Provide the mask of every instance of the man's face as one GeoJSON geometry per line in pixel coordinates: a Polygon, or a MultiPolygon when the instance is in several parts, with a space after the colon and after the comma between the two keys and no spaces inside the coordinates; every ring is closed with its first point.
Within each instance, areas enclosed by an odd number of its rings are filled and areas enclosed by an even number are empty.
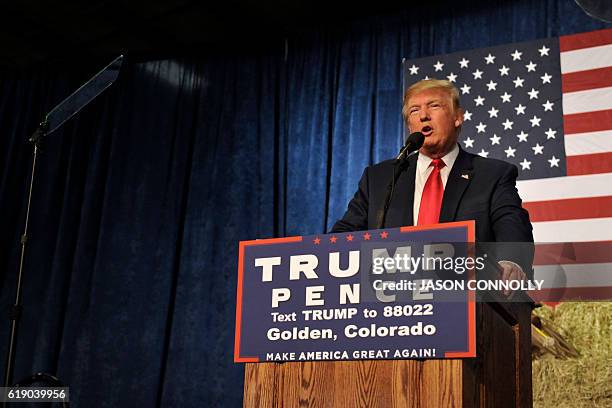
{"type": "Polygon", "coordinates": [[[424,90],[410,97],[408,101],[408,125],[411,133],[419,131],[425,136],[425,140],[420,152],[432,158],[440,158],[450,151],[456,143],[458,138],[459,128],[463,122],[463,114],[461,109],[455,109],[450,95],[442,89],[433,88],[424,90]]]}

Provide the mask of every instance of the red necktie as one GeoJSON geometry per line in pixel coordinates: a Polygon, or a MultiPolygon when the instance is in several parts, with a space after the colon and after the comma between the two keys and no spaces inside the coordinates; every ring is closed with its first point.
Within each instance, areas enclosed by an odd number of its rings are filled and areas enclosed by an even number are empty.
{"type": "Polygon", "coordinates": [[[441,178],[440,171],[446,164],[440,159],[433,159],[430,165],[434,167],[425,184],[422,194],[419,210],[417,225],[425,225],[438,223],[444,191],[443,183],[441,178]]]}

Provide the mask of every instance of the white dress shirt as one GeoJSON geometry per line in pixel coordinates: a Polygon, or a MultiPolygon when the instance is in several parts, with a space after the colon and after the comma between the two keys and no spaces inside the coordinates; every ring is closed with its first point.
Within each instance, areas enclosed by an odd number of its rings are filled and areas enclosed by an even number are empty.
{"type": "MultiPolygon", "coordinates": [[[[429,176],[433,170],[433,166],[430,165],[433,159],[423,154],[418,154],[414,194],[413,217],[413,225],[417,224],[420,205],[424,187],[429,176]]],[[[455,144],[454,148],[444,156],[441,158],[445,165],[440,171],[441,178],[444,188],[445,188],[449,175],[459,152],[459,148],[457,144],[455,144]]]]}

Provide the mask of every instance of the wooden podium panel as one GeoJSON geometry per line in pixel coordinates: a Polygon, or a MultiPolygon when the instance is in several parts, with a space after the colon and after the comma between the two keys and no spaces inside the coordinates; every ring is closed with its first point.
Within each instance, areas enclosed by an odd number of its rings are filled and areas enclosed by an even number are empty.
{"type": "Polygon", "coordinates": [[[436,360],[381,360],[314,362],[266,363],[248,363],[245,370],[244,407],[414,407],[425,408],[458,407],[524,408],[532,406],[531,363],[531,334],[530,325],[531,303],[491,303],[477,303],[477,358],[436,360]]]}

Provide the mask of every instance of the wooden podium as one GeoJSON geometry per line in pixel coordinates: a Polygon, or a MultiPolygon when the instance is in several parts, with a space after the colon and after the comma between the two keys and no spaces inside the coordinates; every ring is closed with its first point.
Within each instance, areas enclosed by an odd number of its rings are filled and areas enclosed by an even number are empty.
{"type": "Polygon", "coordinates": [[[246,363],[243,407],[421,407],[425,408],[458,407],[512,407],[523,408],[532,406],[531,357],[531,339],[530,320],[532,305],[527,299],[524,303],[503,303],[499,302],[477,303],[476,310],[477,344],[477,358],[444,360],[385,360],[318,362],[266,363],[246,363]]]}

